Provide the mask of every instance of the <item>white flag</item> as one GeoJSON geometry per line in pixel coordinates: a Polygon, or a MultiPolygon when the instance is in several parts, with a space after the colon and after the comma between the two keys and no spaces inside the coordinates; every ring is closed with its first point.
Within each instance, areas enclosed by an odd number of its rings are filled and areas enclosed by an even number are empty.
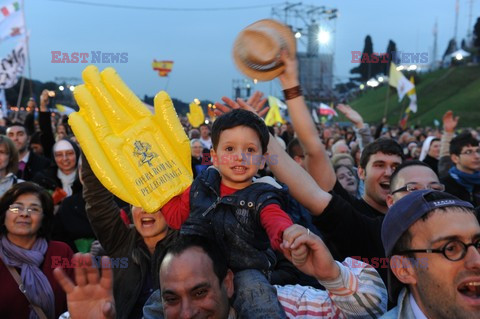
{"type": "MultiPolygon", "coordinates": [[[[5,40],[11,37],[19,36],[20,35],[25,34],[25,25],[22,11],[21,10],[15,11],[10,14],[6,16],[2,16],[0,22],[0,42],[5,40]]],[[[1,8],[0,7],[0,11],[3,10],[5,7],[1,8]]]]}
{"type": "Polygon", "coordinates": [[[18,77],[22,74],[24,69],[26,58],[26,40],[22,39],[16,47],[4,58],[0,62],[0,88],[4,89],[13,87],[18,81],[18,77]]]}

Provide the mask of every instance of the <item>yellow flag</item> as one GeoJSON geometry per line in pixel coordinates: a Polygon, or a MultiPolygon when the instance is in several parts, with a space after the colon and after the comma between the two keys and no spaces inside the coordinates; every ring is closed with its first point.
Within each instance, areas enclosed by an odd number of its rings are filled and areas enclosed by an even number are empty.
{"type": "Polygon", "coordinates": [[[269,96],[268,99],[270,108],[265,118],[265,124],[268,126],[272,126],[278,123],[284,123],[284,121],[280,113],[279,104],[278,98],[277,98],[273,96],[269,96]]]}
{"type": "Polygon", "coordinates": [[[397,67],[392,61],[390,65],[389,81],[389,85],[390,85],[397,88],[397,92],[399,97],[399,101],[401,101],[407,92],[408,92],[415,87],[414,86],[398,69],[397,71],[397,67]]]}

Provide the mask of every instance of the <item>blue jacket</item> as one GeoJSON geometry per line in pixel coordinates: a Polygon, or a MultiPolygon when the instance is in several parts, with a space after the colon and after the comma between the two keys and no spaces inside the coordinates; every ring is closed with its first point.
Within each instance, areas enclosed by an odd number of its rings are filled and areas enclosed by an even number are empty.
{"type": "Polygon", "coordinates": [[[190,216],[183,225],[180,232],[187,235],[197,235],[209,238],[217,243],[227,259],[229,267],[234,271],[249,269],[257,269],[265,272],[271,269],[276,262],[276,257],[270,245],[269,239],[260,222],[260,212],[266,205],[277,204],[284,208],[287,198],[288,190],[277,183],[270,177],[265,177],[255,180],[251,185],[228,196],[220,197],[220,190],[221,176],[217,169],[210,167],[199,175],[192,184],[190,192],[190,216]]]}

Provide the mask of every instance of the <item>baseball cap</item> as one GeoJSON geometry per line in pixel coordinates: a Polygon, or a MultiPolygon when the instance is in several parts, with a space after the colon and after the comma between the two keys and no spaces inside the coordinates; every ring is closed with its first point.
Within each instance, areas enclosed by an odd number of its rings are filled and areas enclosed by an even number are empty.
{"type": "MultiPolygon", "coordinates": [[[[381,235],[386,257],[391,257],[394,253],[393,249],[402,235],[418,220],[434,209],[445,207],[464,207],[474,210],[473,204],[462,200],[448,193],[432,190],[419,190],[410,193],[396,202],[388,211],[384,219],[382,226],[381,235]]],[[[389,269],[388,274],[388,287],[390,299],[394,302],[404,284],[401,283],[389,269]]]]}

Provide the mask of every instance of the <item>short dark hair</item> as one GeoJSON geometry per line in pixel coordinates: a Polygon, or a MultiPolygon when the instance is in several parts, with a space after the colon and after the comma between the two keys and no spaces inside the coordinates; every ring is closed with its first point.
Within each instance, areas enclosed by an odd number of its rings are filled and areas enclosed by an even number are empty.
{"type": "Polygon", "coordinates": [[[7,125],[7,129],[11,127],[16,127],[14,126],[22,127],[26,133],[28,137],[32,135],[28,128],[22,123],[18,122],[13,122],[7,125]]]}
{"type": "Polygon", "coordinates": [[[54,215],[53,212],[54,204],[51,196],[43,187],[31,182],[20,182],[22,183],[15,184],[0,198],[0,234],[6,234],[7,230],[5,224],[5,217],[10,205],[13,204],[18,197],[25,194],[32,194],[38,197],[42,205],[43,215],[42,224],[37,233],[37,237],[42,237],[48,239],[50,238],[54,215]]]}
{"type": "Polygon", "coordinates": [[[296,156],[302,156],[304,155],[304,151],[298,139],[297,138],[293,138],[289,143],[287,147],[287,152],[291,158],[294,158],[296,156]]]}
{"type": "Polygon", "coordinates": [[[11,139],[4,135],[0,135],[0,145],[4,145],[5,146],[5,150],[8,155],[9,158],[8,163],[6,167],[6,173],[12,173],[16,174],[18,170],[18,166],[19,158],[18,151],[15,146],[15,145],[11,139]]]}
{"type": "Polygon", "coordinates": [[[210,126],[204,122],[202,123],[198,126],[199,130],[202,126],[206,126],[210,131],[210,126]]]}
{"type": "Polygon", "coordinates": [[[188,235],[179,235],[167,249],[164,256],[170,255],[177,256],[181,254],[185,251],[190,248],[198,247],[202,249],[208,256],[211,260],[213,265],[213,270],[219,280],[220,286],[227,275],[228,269],[226,257],[222,254],[219,248],[214,242],[206,238],[200,236],[188,235]]]}
{"type": "Polygon", "coordinates": [[[403,163],[404,157],[403,150],[401,146],[395,141],[389,138],[380,138],[369,144],[363,149],[362,154],[360,160],[360,167],[365,169],[368,163],[371,156],[379,152],[388,155],[397,155],[401,158],[403,163]]]}
{"type": "Polygon", "coordinates": [[[398,173],[405,168],[412,166],[422,166],[431,169],[431,167],[427,164],[421,161],[417,160],[408,160],[403,162],[398,166],[397,167],[393,173],[390,178],[390,191],[394,191],[393,186],[395,184],[398,173]]]}
{"type": "Polygon", "coordinates": [[[269,140],[269,134],[268,129],[263,120],[255,114],[249,111],[241,109],[237,109],[224,114],[217,118],[213,124],[211,137],[214,150],[217,148],[220,138],[221,133],[226,130],[240,126],[244,126],[253,129],[257,134],[259,138],[262,149],[262,154],[266,153],[269,140]]]}
{"type": "Polygon", "coordinates": [[[460,155],[460,154],[465,146],[479,146],[479,141],[473,137],[471,133],[469,131],[465,131],[460,134],[451,140],[450,145],[450,154],[460,155]]]}
{"type": "MultiPolygon", "coordinates": [[[[410,233],[410,229],[407,229],[398,240],[394,246],[392,250],[392,255],[395,255],[397,252],[411,249],[410,245],[413,238],[412,234],[410,233]]],[[[476,216],[476,213],[474,209],[461,206],[449,206],[445,207],[439,207],[434,209],[422,216],[419,220],[426,221],[433,213],[438,212],[446,212],[453,208],[465,213],[470,213],[476,216]]],[[[436,191],[425,195],[424,197],[428,202],[432,202],[442,200],[459,200],[457,197],[446,192],[442,192],[436,191]]],[[[412,253],[407,257],[414,257],[412,253]]]]}

